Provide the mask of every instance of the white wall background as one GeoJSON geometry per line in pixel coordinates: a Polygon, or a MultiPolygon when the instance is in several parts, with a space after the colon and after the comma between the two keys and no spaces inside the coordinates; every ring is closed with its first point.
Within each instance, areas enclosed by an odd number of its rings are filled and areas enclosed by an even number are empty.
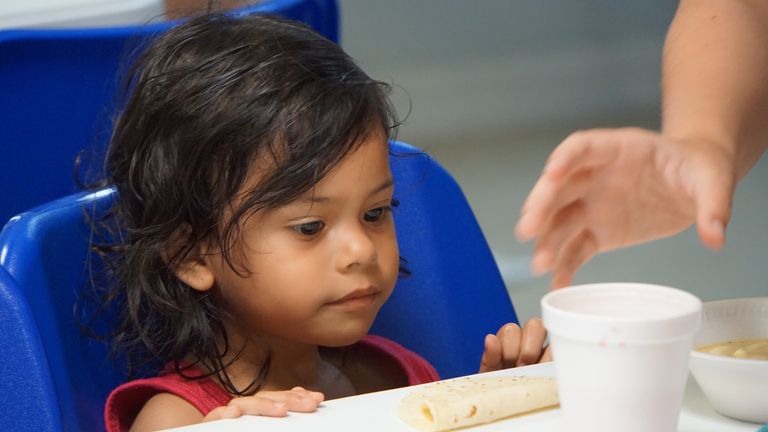
{"type": "MultiPolygon", "coordinates": [[[[670,0],[585,0],[495,0],[473,1],[437,0],[341,0],[343,46],[373,76],[398,85],[393,98],[401,114],[412,110],[399,138],[425,148],[451,171],[463,187],[496,256],[521,319],[540,315],[538,301],[548,288],[548,277],[534,278],[526,271],[532,246],[517,244],[512,232],[521,205],[550,151],[572,130],[591,127],[632,125],[656,128],[658,124],[660,54],[665,32],[677,3],[670,0]]],[[[716,254],[700,247],[694,233],[600,256],[587,265],[576,278],[578,283],[605,281],[646,281],[685,288],[706,299],[768,295],[768,158],[764,158],[738,189],[726,250],[716,254]]]]}

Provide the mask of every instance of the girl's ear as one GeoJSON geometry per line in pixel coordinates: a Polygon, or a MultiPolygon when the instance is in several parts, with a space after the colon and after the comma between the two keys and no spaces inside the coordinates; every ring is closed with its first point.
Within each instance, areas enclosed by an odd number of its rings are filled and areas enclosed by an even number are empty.
{"type": "Polygon", "coordinates": [[[215,282],[214,274],[206,261],[200,251],[195,248],[197,250],[192,250],[184,259],[172,269],[177,278],[193,289],[200,291],[206,291],[213,287],[215,282]]]}
{"type": "MultiPolygon", "coordinates": [[[[193,289],[199,291],[206,291],[213,287],[215,280],[215,276],[205,256],[207,245],[207,241],[200,241],[186,252],[185,256],[179,260],[173,258],[174,255],[181,253],[181,247],[177,244],[163,252],[162,257],[166,264],[170,266],[172,271],[177,278],[193,289]]],[[[176,234],[176,239],[182,238],[182,235],[176,234]]]]}

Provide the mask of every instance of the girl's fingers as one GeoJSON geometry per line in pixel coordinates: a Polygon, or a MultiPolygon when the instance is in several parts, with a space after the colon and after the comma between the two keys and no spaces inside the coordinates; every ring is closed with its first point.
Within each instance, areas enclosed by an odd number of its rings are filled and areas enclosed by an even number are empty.
{"type": "Polygon", "coordinates": [[[303,387],[298,386],[291,389],[292,392],[305,392],[305,395],[315,400],[319,403],[320,403],[325,400],[324,399],[324,394],[321,392],[313,391],[304,389],[303,387]]]}
{"type": "Polygon", "coordinates": [[[508,323],[501,327],[497,334],[497,336],[501,342],[502,354],[502,368],[506,368],[515,367],[519,357],[521,345],[522,332],[519,326],[513,323],[508,323]]]}
{"type": "Polygon", "coordinates": [[[503,326],[496,335],[488,334],[485,339],[485,349],[481,360],[480,373],[497,370],[504,368],[509,368],[534,364],[540,361],[547,361],[551,359],[550,349],[543,347],[547,333],[540,318],[535,318],[528,321],[522,329],[516,324],[510,323],[503,326]]]}
{"type": "Polygon", "coordinates": [[[324,395],[319,392],[310,391],[300,387],[295,387],[288,391],[263,391],[253,396],[240,397],[232,399],[228,405],[216,408],[207,414],[203,421],[208,421],[229,418],[235,418],[244,415],[256,415],[276,417],[285,417],[289,411],[298,412],[314,412],[324,399],[324,395]]]}
{"type": "Polygon", "coordinates": [[[496,335],[489,334],[485,336],[484,347],[484,352],[482,358],[479,372],[487,372],[501,369],[502,355],[502,350],[501,345],[496,335]]]}
{"type": "Polygon", "coordinates": [[[520,349],[517,362],[514,366],[523,366],[537,363],[541,356],[544,343],[546,339],[546,331],[540,318],[534,318],[526,322],[522,330],[522,336],[520,344],[520,349]]]}
{"type": "Polygon", "coordinates": [[[598,251],[598,242],[594,235],[588,230],[584,230],[564,246],[560,252],[556,263],[552,280],[552,288],[561,288],[570,285],[577,269],[591,259],[598,251]]]}
{"type": "Polygon", "coordinates": [[[539,363],[549,362],[552,361],[552,354],[551,345],[548,345],[545,349],[539,361],[539,363]]]}
{"type": "Polygon", "coordinates": [[[322,393],[309,391],[301,387],[295,387],[289,391],[266,391],[260,392],[254,397],[266,398],[285,405],[288,411],[299,412],[314,412],[325,397],[322,393]]]}
{"type": "Polygon", "coordinates": [[[240,411],[237,407],[221,406],[210,411],[204,418],[201,422],[206,422],[210,421],[223,419],[228,418],[235,418],[241,415],[240,411]]]}
{"type": "Polygon", "coordinates": [[[249,396],[245,397],[240,397],[232,399],[226,407],[232,408],[233,407],[239,409],[241,415],[258,415],[276,417],[283,417],[287,415],[288,409],[288,404],[285,402],[276,401],[269,398],[257,396],[249,396]]]}
{"type": "Polygon", "coordinates": [[[303,400],[301,399],[313,400],[319,403],[323,401],[324,397],[323,393],[307,390],[305,388],[297,386],[288,391],[262,391],[257,393],[256,396],[266,397],[279,402],[286,402],[294,400],[303,400]]]}
{"type": "Polygon", "coordinates": [[[286,404],[282,402],[277,402],[268,398],[253,396],[241,397],[232,399],[228,405],[219,407],[211,411],[204,417],[203,422],[228,418],[235,418],[244,415],[257,415],[275,417],[283,417],[287,415],[287,411],[286,404]]]}

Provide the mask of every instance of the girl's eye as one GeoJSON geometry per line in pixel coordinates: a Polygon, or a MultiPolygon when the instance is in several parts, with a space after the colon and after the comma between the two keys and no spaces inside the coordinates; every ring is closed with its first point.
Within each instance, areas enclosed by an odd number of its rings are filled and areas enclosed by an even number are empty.
{"type": "Polygon", "coordinates": [[[292,226],[293,230],[300,234],[307,236],[311,236],[316,234],[320,232],[324,226],[324,223],[321,221],[315,221],[313,222],[303,223],[298,225],[292,226]]]}
{"type": "Polygon", "coordinates": [[[393,198],[391,201],[389,206],[380,207],[375,209],[370,210],[364,214],[364,220],[368,222],[377,222],[382,220],[387,214],[392,212],[393,208],[397,208],[400,204],[399,200],[393,198]]]}
{"type": "Polygon", "coordinates": [[[385,217],[387,213],[391,212],[392,208],[390,206],[386,206],[370,210],[364,213],[364,220],[368,222],[377,222],[381,220],[385,217]]]}

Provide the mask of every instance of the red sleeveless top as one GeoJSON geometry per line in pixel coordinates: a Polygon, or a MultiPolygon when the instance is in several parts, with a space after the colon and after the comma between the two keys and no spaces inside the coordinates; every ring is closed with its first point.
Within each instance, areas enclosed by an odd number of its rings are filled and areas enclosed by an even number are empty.
{"type": "MultiPolygon", "coordinates": [[[[128,430],[141,409],[148,400],[159,393],[170,393],[182,398],[191,404],[204,415],[217,407],[227,405],[233,397],[223,388],[210,378],[195,380],[186,379],[173,372],[166,372],[157,377],[135,380],[124,384],[112,391],[107,400],[105,408],[105,424],[108,432],[120,432],[128,430]]],[[[424,359],[417,354],[384,337],[367,335],[355,345],[375,350],[401,367],[408,380],[409,385],[429,383],[440,379],[435,369],[424,359]]]]}

